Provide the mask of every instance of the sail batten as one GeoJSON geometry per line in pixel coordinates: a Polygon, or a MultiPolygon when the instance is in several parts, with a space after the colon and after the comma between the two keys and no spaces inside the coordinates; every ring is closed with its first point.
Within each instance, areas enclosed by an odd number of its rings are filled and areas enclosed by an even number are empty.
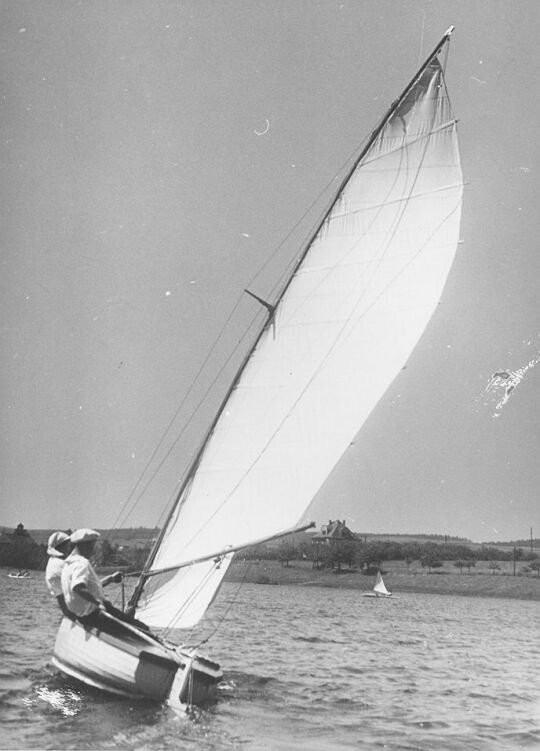
{"type": "Polygon", "coordinates": [[[221,409],[152,557],[153,576],[142,580],[138,598],[138,614],[148,625],[190,627],[201,618],[221,583],[232,555],[226,555],[222,561],[198,561],[214,551],[243,546],[250,540],[272,536],[299,523],[311,501],[407,360],[432,316],[444,286],[457,247],[463,184],[455,128],[441,66],[434,53],[374,132],[284,287],[221,409]],[[173,571],[171,567],[186,563],[185,568],[173,571]]]}
{"type": "Polygon", "coordinates": [[[337,213],[332,216],[332,220],[343,218],[345,216],[353,216],[362,212],[366,212],[383,207],[387,207],[395,204],[404,203],[408,201],[435,195],[437,193],[462,187],[464,183],[460,182],[442,186],[432,190],[423,192],[412,193],[406,196],[382,203],[372,204],[366,206],[362,206],[352,211],[341,213],[337,213]]]}

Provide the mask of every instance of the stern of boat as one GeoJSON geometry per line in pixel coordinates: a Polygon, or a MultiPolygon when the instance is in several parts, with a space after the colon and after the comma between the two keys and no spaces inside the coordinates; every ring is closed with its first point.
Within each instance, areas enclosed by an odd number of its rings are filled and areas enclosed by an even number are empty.
{"type": "Polygon", "coordinates": [[[182,665],[182,670],[177,672],[183,674],[183,681],[172,685],[171,692],[171,700],[178,701],[184,705],[196,705],[203,704],[210,699],[214,688],[221,680],[223,676],[222,671],[219,665],[205,656],[199,654],[195,651],[184,650],[180,648],[177,653],[182,665]],[[173,696],[176,689],[177,693],[173,696]]]}

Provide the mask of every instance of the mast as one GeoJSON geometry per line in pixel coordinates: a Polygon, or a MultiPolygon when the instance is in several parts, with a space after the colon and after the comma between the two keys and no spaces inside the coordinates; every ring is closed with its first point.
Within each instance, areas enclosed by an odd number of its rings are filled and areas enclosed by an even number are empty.
{"type": "Polygon", "coordinates": [[[236,388],[249,361],[266,331],[273,324],[275,311],[288,289],[298,269],[306,257],[344,189],[362,160],[368,152],[394,113],[417,82],[431,62],[440,52],[449,39],[454,27],[450,27],[426,59],[398,98],[394,101],[368,139],[367,143],[341,183],[323,217],[310,238],[279,294],[274,304],[265,303],[250,292],[247,293],[256,298],[268,309],[269,315],[262,325],[252,345],[243,360],[222,402],[178,491],[165,522],[148,558],[133,595],[130,606],[134,608],[139,600],[146,579],[146,575],[154,562],[172,519],[179,511],[183,502],[188,496],[186,492],[197,470],[209,441],[233,392],[236,388]]]}

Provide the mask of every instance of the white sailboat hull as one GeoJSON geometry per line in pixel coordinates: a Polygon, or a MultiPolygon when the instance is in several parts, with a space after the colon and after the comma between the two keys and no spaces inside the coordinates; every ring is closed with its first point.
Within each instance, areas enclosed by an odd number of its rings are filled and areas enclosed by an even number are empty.
{"type": "Polygon", "coordinates": [[[364,597],[393,598],[393,593],[388,591],[384,583],[382,575],[379,570],[377,574],[374,586],[372,590],[368,592],[363,593],[364,597]]]}
{"type": "Polygon", "coordinates": [[[365,597],[378,598],[388,599],[389,598],[396,599],[393,594],[384,594],[373,592],[366,592],[361,596],[365,597]]]}
{"type": "Polygon", "coordinates": [[[114,694],[134,698],[147,699],[174,704],[196,704],[204,702],[208,698],[212,688],[223,677],[219,665],[197,654],[168,647],[134,628],[126,627],[120,635],[112,635],[94,628],[84,626],[79,622],[64,618],[58,632],[52,662],[55,667],[67,675],[95,688],[114,694]],[[178,696],[172,695],[176,688],[179,692],[178,696]]]}

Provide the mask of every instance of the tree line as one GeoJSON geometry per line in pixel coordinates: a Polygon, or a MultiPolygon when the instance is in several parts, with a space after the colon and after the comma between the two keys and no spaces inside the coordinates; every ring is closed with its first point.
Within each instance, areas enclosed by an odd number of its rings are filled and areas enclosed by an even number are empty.
{"type": "Polygon", "coordinates": [[[478,561],[488,561],[488,567],[496,571],[500,562],[513,560],[532,563],[531,569],[536,570],[539,557],[537,553],[531,553],[521,548],[506,550],[493,546],[482,546],[474,548],[463,544],[426,542],[405,542],[378,540],[365,541],[358,540],[328,540],[316,542],[295,544],[291,541],[284,541],[278,546],[272,547],[261,545],[246,549],[241,556],[247,560],[279,560],[285,565],[294,560],[310,560],[316,568],[358,568],[365,571],[380,567],[384,562],[399,560],[405,561],[408,570],[411,563],[418,562],[429,570],[440,568],[445,561],[450,561],[461,571],[466,568],[470,571],[478,561]]]}
{"type": "MultiPolygon", "coordinates": [[[[410,565],[417,562],[429,570],[440,568],[444,562],[451,561],[457,569],[470,571],[478,561],[488,561],[488,566],[495,574],[500,562],[515,561],[525,563],[532,571],[538,571],[540,558],[537,552],[532,553],[523,547],[515,547],[509,550],[493,545],[483,545],[475,547],[455,542],[412,541],[400,542],[395,540],[365,539],[358,538],[353,540],[333,539],[297,543],[292,539],[285,539],[279,546],[260,545],[247,548],[236,556],[245,560],[280,560],[284,566],[295,560],[310,561],[316,568],[349,569],[359,569],[367,573],[382,566],[385,561],[403,560],[409,569],[410,565]]],[[[150,552],[152,543],[151,536],[147,544],[134,546],[117,544],[103,535],[97,546],[94,564],[99,567],[114,567],[135,571],[142,569],[150,552]]],[[[0,551],[0,565],[21,568],[44,569],[48,559],[45,545],[35,543],[20,526],[11,536],[13,544],[0,551]]],[[[122,531],[122,540],[136,539],[141,542],[148,530],[143,528],[122,531]]]]}

